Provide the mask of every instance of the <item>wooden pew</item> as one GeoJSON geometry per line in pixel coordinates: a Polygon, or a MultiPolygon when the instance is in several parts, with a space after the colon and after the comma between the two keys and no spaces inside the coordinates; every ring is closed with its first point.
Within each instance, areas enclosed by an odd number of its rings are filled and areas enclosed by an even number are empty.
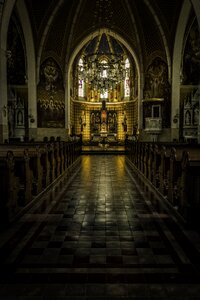
{"type": "Polygon", "coordinates": [[[18,200],[19,206],[24,206],[32,200],[33,193],[32,192],[34,187],[33,172],[31,169],[30,164],[30,158],[29,153],[27,148],[23,152],[23,156],[19,155],[19,152],[16,153],[16,151],[14,152],[15,166],[15,173],[14,171],[15,176],[19,179],[19,187],[18,200]]]}
{"type": "Polygon", "coordinates": [[[68,170],[81,154],[81,145],[78,141],[66,142],[56,141],[58,142],[38,143],[21,143],[17,145],[4,144],[0,145],[0,174],[2,179],[1,183],[0,192],[2,195],[0,203],[0,212],[2,223],[9,222],[28,204],[47,187],[68,170]]]}
{"type": "Polygon", "coordinates": [[[33,182],[35,186],[32,188],[35,190],[34,194],[36,195],[40,193],[42,190],[43,169],[43,167],[41,161],[41,156],[42,154],[45,150],[39,147],[35,147],[37,148],[28,148],[27,151],[30,161],[29,164],[30,169],[32,173],[33,178],[33,182]]]}
{"type": "Polygon", "coordinates": [[[14,170],[15,166],[14,156],[12,151],[8,151],[7,153],[0,153],[0,191],[1,196],[0,199],[0,221],[1,227],[6,225],[9,221],[11,221],[13,217],[18,211],[18,201],[19,185],[18,178],[14,175],[15,169],[14,170]]]}
{"type": "Polygon", "coordinates": [[[170,160],[170,155],[167,154],[167,150],[165,146],[162,146],[160,151],[161,159],[159,169],[159,191],[165,196],[167,195],[169,182],[169,178],[170,160]]]}
{"type": "Polygon", "coordinates": [[[141,143],[130,141],[126,141],[126,149],[127,157],[135,166],[163,196],[187,222],[188,223],[196,222],[200,224],[199,218],[200,206],[200,145],[179,144],[167,143],[163,145],[162,143],[141,143]]]}
{"type": "Polygon", "coordinates": [[[0,152],[4,151],[6,151],[2,149],[6,149],[12,151],[13,151],[14,156],[17,158],[17,162],[18,166],[19,167],[22,157],[24,157],[24,152],[26,149],[28,154],[29,160],[29,166],[33,176],[32,179],[32,187],[33,195],[36,195],[41,192],[42,188],[43,174],[43,167],[41,161],[41,154],[45,152],[46,151],[44,145],[41,146],[37,144],[31,144],[33,143],[27,144],[22,144],[22,143],[18,145],[7,145],[5,148],[5,145],[0,145],[0,152]]]}
{"type": "Polygon", "coordinates": [[[180,199],[179,208],[180,212],[184,217],[188,223],[196,223],[200,224],[199,216],[200,210],[200,155],[199,150],[191,149],[188,151],[183,151],[181,162],[181,166],[182,170],[180,181],[180,199]]]}
{"type": "Polygon", "coordinates": [[[170,163],[169,168],[167,182],[168,180],[168,193],[167,198],[170,203],[174,206],[177,206],[179,201],[179,183],[181,175],[181,163],[180,156],[177,156],[177,152],[175,148],[171,148],[170,157],[170,163]]]}
{"type": "Polygon", "coordinates": [[[144,163],[144,176],[147,178],[149,178],[149,170],[148,166],[149,162],[149,144],[147,143],[145,143],[144,148],[145,148],[144,163]]]}
{"type": "Polygon", "coordinates": [[[149,157],[148,162],[148,178],[151,183],[153,182],[153,164],[154,156],[153,145],[151,144],[149,144],[149,152],[148,159],[149,157]]]}
{"type": "Polygon", "coordinates": [[[45,144],[43,150],[44,151],[41,151],[40,161],[42,166],[42,189],[45,189],[50,183],[50,164],[48,152],[48,144],[45,144]]]}
{"type": "Polygon", "coordinates": [[[64,143],[65,142],[61,141],[59,143],[59,148],[60,164],[60,174],[63,174],[65,170],[65,163],[64,148],[64,143]]]}
{"type": "Polygon", "coordinates": [[[161,155],[160,148],[155,144],[153,148],[153,153],[152,170],[152,178],[153,176],[152,181],[153,185],[157,188],[159,188],[160,184],[159,169],[160,169],[161,159],[161,155]]]}

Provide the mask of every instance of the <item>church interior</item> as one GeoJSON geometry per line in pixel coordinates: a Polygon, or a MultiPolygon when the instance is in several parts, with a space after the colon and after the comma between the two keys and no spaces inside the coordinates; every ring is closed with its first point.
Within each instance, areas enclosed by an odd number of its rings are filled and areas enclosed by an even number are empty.
{"type": "Polygon", "coordinates": [[[200,0],[42,0],[0,0],[0,235],[0,300],[147,300],[189,300],[200,299],[200,62],[200,0]]]}

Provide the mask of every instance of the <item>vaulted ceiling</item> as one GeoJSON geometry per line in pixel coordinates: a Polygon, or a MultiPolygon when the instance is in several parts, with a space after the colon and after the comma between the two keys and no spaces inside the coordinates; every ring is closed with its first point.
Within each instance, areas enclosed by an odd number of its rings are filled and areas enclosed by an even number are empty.
{"type": "Polygon", "coordinates": [[[56,56],[62,65],[66,58],[69,58],[76,46],[87,36],[97,29],[104,27],[109,29],[123,37],[141,60],[145,63],[152,54],[157,51],[165,57],[166,53],[166,44],[171,55],[172,53],[176,27],[183,1],[181,0],[123,0],[68,0],[25,0],[30,17],[35,42],[36,54],[44,39],[42,47],[42,59],[50,55],[56,56]],[[163,41],[163,32],[166,43],[163,41]]]}

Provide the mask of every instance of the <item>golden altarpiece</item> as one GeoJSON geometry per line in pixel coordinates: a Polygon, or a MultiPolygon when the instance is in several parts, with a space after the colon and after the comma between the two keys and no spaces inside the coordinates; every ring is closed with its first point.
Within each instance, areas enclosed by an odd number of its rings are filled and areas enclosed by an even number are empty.
{"type": "Polygon", "coordinates": [[[71,100],[71,108],[72,132],[78,135],[82,135],[83,142],[98,143],[101,138],[106,136],[109,143],[120,143],[124,141],[127,134],[132,135],[136,126],[137,116],[137,77],[135,65],[131,59],[129,54],[119,42],[107,34],[103,33],[91,41],[81,50],[77,58],[74,66],[73,89],[71,100]]]}

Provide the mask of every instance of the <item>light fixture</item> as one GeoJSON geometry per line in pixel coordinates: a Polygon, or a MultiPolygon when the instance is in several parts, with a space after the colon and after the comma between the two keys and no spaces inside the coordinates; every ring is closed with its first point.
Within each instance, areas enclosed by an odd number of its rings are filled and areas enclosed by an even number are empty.
{"type": "Polygon", "coordinates": [[[125,67],[124,58],[122,54],[109,52],[107,53],[95,53],[84,55],[82,57],[82,63],[78,64],[78,76],[79,80],[84,80],[88,85],[91,90],[95,90],[102,94],[109,91],[117,88],[118,84],[124,80],[129,74],[129,68],[125,67]]]}
{"type": "Polygon", "coordinates": [[[99,28],[99,34],[91,39],[84,48],[82,52],[79,57],[79,62],[77,66],[77,71],[79,86],[81,87],[83,82],[86,83],[90,90],[97,91],[102,96],[99,98],[107,98],[109,92],[118,88],[119,84],[127,78],[129,78],[130,68],[125,62],[128,56],[125,54],[124,47],[113,37],[109,33],[109,29],[107,33],[105,28],[111,28],[112,24],[113,14],[113,8],[111,0],[96,0],[95,3],[93,23],[93,28],[99,28]]]}

